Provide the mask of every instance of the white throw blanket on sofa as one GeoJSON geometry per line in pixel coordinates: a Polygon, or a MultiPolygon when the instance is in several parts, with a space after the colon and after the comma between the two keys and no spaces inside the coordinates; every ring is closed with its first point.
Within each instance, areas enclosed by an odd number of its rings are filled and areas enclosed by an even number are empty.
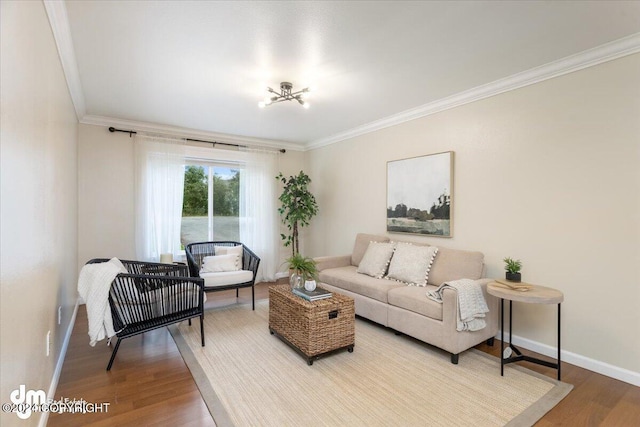
{"type": "Polygon", "coordinates": [[[78,281],[78,292],[85,302],[87,311],[90,345],[93,346],[99,341],[106,337],[110,338],[116,334],[113,327],[113,322],[108,301],[108,297],[111,285],[115,277],[121,272],[126,273],[128,272],[121,262],[116,258],[112,258],[110,261],[101,263],[91,264],[86,264],[81,270],[78,281]]]}
{"type": "Polygon", "coordinates": [[[444,288],[454,288],[457,292],[458,308],[457,331],[476,331],[484,328],[487,325],[484,319],[485,315],[489,310],[483,295],[481,287],[478,281],[470,279],[460,279],[453,281],[445,282],[434,291],[427,291],[427,297],[437,302],[443,303],[442,295],[444,288]]]}

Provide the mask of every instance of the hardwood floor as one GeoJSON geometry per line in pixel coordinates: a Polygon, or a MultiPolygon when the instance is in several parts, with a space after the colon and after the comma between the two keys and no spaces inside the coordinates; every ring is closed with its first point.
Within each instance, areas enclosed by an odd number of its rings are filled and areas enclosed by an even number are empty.
{"type": "MultiPolygon", "coordinates": [[[[152,425],[209,426],[215,425],[185,364],[169,332],[164,328],[125,340],[120,348],[111,372],[105,370],[113,347],[107,347],[104,341],[93,347],[88,346],[86,308],[80,306],[55,396],[56,398],[81,399],[91,403],[109,403],[108,412],[81,414],[50,414],[48,426],[148,426],[152,425]]],[[[563,362],[562,369],[563,381],[575,385],[570,394],[539,421],[538,426],[564,425],[569,426],[640,426],[640,388],[563,362]]],[[[208,294],[207,308],[236,303],[235,291],[208,294]]],[[[555,378],[556,370],[524,362],[523,366],[555,378]]],[[[497,339],[493,347],[483,344],[476,346],[479,350],[498,356],[500,351],[500,343],[497,339]]],[[[256,285],[256,299],[268,299],[268,283],[256,285]]],[[[251,301],[250,289],[241,289],[238,301],[245,304],[251,301]]],[[[191,327],[199,327],[196,320],[191,327]]]]}

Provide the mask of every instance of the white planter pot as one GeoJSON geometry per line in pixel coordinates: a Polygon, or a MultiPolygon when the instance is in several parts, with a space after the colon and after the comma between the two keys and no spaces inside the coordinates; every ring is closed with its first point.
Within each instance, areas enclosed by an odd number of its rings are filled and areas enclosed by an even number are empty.
{"type": "Polygon", "coordinates": [[[306,280],[304,286],[307,291],[312,291],[316,289],[316,281],[314,280],[306,280]]]}

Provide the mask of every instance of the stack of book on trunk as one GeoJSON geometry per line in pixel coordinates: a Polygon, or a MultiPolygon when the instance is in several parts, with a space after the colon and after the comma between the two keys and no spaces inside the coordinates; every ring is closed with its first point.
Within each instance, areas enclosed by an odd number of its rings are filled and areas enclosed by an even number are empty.
{"type": "Polygon", "coordinates": [[[314,291],[309,291],[303,288],[295,288],[291,291],[296,295],[299,296],[309,301],[315,301],[332,297],[332,293],[324,289],[317,287],[314,291]]]}

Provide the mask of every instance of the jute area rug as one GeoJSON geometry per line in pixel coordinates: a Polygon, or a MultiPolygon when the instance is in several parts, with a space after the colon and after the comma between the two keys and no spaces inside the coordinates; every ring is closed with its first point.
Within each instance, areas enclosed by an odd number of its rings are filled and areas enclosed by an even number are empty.
{"type": "Polygon", "coordinates": [[[341,352],[319,359],[310,367],[298,353],[268,331],[268,301],[260,301],[253,312],[248,305],[236,305],[205,312],[206,347],[201,347],[197,320],[191,328],[185,322],[169,328],[186,362],[217,425],[258,426],[477,426],[532,425],[568,394],[573,387],[513,364],[505,367],[505,375],[501,378],[499,359],[475,350],[461,353],[458,365],[450,364],[450,354],[361,319],[356,319],[356,345],[353,353],[341,352]]]}

